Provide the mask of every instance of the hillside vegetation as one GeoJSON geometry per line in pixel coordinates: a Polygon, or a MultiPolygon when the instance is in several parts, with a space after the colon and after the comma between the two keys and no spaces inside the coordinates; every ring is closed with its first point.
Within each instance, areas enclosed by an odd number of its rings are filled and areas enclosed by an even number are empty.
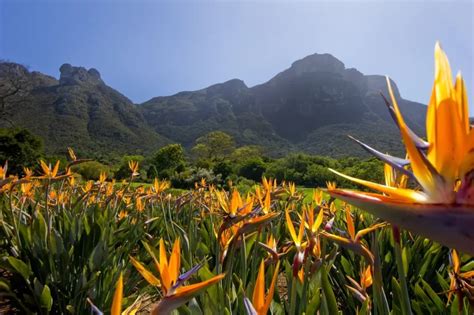
{"type": "MultiPolygon", "coordinates": [[[[51,154],[64,153],[64,148],[73,144],[79,152],[99,158],[121,154],[148,154],[169,143],[180,143],[186,148],[191,148],[197,139],[213,131],[219,130],[230,134],[238,145],[259,145],[268,156],[275,157],[298,151],[335,157],[350,156],[364,156],[364,151],[346,137],[351,134],[384,152],[403,154],[396,127],[391,122],[391,118],[380,93],[387,95],[385,78],[377,75],[365,75],[354,69],[346,69],[343,63],[329,54],[313,54],[295,62],[290,67],[265,83],[249,88],[243,81],[235,79],[196,91],[181,92],[171,96],[156,97],[142,104],[134,104],[124,96],[104,83],[98,70],[72,66],[68,64],[61,65],[59,80],[35,71],[31,72],[21,65],[7,62],[0,63],[0,127],[26,128],[43,139],[46,152],[51,154]]],[[[426,109],[424,105],[403,99],[395,86],[395,93],[402,111],[413,130],[421,134],[424,129],[426,109]]]]}

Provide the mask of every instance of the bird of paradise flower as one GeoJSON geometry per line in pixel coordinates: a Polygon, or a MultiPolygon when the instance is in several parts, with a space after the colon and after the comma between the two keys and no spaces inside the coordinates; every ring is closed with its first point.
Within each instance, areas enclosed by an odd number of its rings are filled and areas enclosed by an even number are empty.
{"type": "Polygon", "coordinates": [[[448,58],[437,42],[435,49],[435,77],[433,89],[427,112],[427,142],[420,138],[408,127],[402,116],[388,78],[387,80],[391,103],[386,101],[390,112],[398,126],[407,151],[407,159],[398,158],[379,152],[356,139],[362,147],[392,167],[400,174],[406,175],[418,185],[420,189],[411,189],[379,184],[351,177],[332,170],[336,174],[382,193],[378,194],[336,188],[332,187],[328,189],[329,194],[363,209],[398,226],[422,235],[449,247],[474,255],[474,133],[470,127],[467,95],[464,80],[459,72],[453,84],[448,58]]]}
{"type": "Polygon", "coordinates": [[[204,265],[199,263],[188,271],[180,275],[181,261],[181,248],[179,238],[174,243],[172,252],[168,261],[163,239],[160,240],[159,259],[158,261],[150,247],[146,246],[147,250],[150,254],[160,275],[160,280],[156,277],[137,260],[132,257],[130,257],[132,263],[138,271],[148,283],[154,286],[161,286],[163,293],[163,297],[153,308],[151,314],[168,314],[173,310],[185,303],[204,290],[224,278],[225,274],[219,274],[207,280],[198,283],[187,285],[183,284],[204,265]]]}

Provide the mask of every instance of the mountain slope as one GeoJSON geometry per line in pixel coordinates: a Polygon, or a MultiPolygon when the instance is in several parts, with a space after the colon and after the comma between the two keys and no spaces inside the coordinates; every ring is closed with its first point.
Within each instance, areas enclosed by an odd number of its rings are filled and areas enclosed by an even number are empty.
{"type": "Polygon", "coordinates": [[[273,149],[271,151],[286,152],[286,147],[293,148],[290,143],[276,134],[272,125],[254,108],[255,100],[251,90],[242,81],[236,79],[217,84],[201,90],[192,92],[182,92],[169,97],[156,97],[138,107],[150,125],[154,127],[157,132],[187,146],[191,146],[197,138],[213,130],[222,130],[232,135],[239,144],[256,144],[273,149]]]}
{"type": "MultiPolygon", "coordinates": [[[[136,107],[131,101],[121,94],[108,86],[101,80],[99,72],[94,69],[86,69],[65,64],[60,69],[61,74],[59,80],[50,77],[37,72],[30,72],[23,66],[12,63],[0,63],[0,78],[4,92],[17,84],[19,92],[7,98],[4,102],[5,107],[2,114],[17,127],[25,127],[44,139],[47,152],[52,153],[64,152],[69,145],[86,154],[115,154],[149,152],[169,142],[169,140],[159,135],[149,127],[136,107]]],[[[4,127],[10,126],[3,118],[0,123],[4,127]]]]}
{"type": "MultiPolygon", "coordinates": [[[[87,154],[96,153],[105,155],[116,154],[148,153],[169,142],[179,142],[190,149],[198,137],[215,130],[222,130],[232,135],[239,145],[253,144],[263,146],[268,155],[276,157],[295,150],[317,154],[335,156],[362,156],[366,153],[346,136],[351,135],[382,151],[394,154],[404,154],[397,128],[391,118],[380,93],[388,96],[385,77],[377,75],[365,75],[353,68],[347,69],[341,61],[328,54],[313,54],[295,62],[287,69],[281,72],[267,82],[250,88],[243,81],[235,79],[196,91],[181,92],[171,96],[156,97],[142,104],[137,105],[104,83],[97,70],[74,67],[68,64],[61,66],[59,80],[36,72],[31,72],[21,65],[3,62],[0,66],[0,127],[14,125],[28,128],[45,139],[46,148],[49,153],[63,152],[66,147],[71,145],[87,154]]],[[[423,135],[425,122],[426,106],[402,98],[394,82],[392,82],[396,98],[408,123],[417,134],[423,135]]]]}
{"type": "MultiPolygon", "coordinates": [[[[366,76],[355,69],[346,69],[343,63],[329,54],[313,54],[293,63],[290,68],[278,74],[266,83],[249,88],[241,80],[232,80],[197,91],[189,92],[182,92],[172,96],[154,98],[138,106],[148,122],[156,131],[184,144],[190,144],[198,137],[211,130],[220,129],[232,134],[239,144],[258,144],[272,148],[271,153],[275,156],[295,149],[317,154],[337,156],[366,154],[346,136],[350,134],[370,143],[381,150],[401,154],[403,150],[399,135],[380,94],[388,95],[385,78],[377,75],[366,76]]],[[[397,100],[403,113],[406,115],[408,124],[419,134],[423,134],[426,106],[402,99],[394,82],[392,82],[397,100]]]]}

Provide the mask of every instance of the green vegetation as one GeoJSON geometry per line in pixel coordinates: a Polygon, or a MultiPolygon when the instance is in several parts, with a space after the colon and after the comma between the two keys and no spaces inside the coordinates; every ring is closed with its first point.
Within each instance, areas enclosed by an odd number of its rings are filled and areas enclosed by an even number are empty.
{"type": "Polygon", "coordinates": [[[149,178],[169,178],[176,173],[180,173],[184,171],[186,166],[185,151],[183,147],[179,144],[171,144],[161,148],[151,157],[150,162],[149,168],[147,173],[149,178]]]}
{"type": "MultiPolygon", "coordinates": [[[[118,159],[108,159],[100,161],[92,161],[76,166],[72,169],[86,180],[98,180],[101,173],[117,179],[127,179],[129,175],[129,161],[138,161],[141,166],[138,180],[144,182],[150,182],[155,178],[170,180],[175,188],[190,188],[203,177],[210,183],[225,187],[230,180],[236,185],[240,185],[242,189],[247,189],[263,177],[274,178],[280,181],[285,180],[291,181],[301,187],[324,187],[328,181],[336,181],[336,176],[327,169],[332,168],[343,172],[349,175],[379,182],[383,179],[382,164],[375,159],[347,158],[336,159],[300,153],[291,153],[284,157],[276,159],[265,156],[263,149],[257,146],[246,146],[236,147],[231,136],[221,131],[216,131],[199,138],[192,150],[186,151],[183,146],[176,144],[167,145],[148,156],[138,155],[126,155],[118,159]]],[[[9,161],[9,168],[21,173],[21,166],[25,165],[31,167],[36,166],[40,157],[51,162],[59,159],[63,168],[66,164],[66,156],[57,155],[48,157],[42,152],[41,141],[26,130],[8,129],[3,129],[2,134],[4,138],[0,161],[9,161]]],[[[343,181],[344,186],[355,187],[352,183],[343,181]]]]}
{"type": "MultiPolygon", "coordinates": [[[[166,144],[178,143],[194,155],[214,159],[226,154],[230,147],[255,146],[261,147],[266,156],[273,158],[282,157],[290,153],[301,152],[337,158],[351,156],[366,157],[365,152],[346,137],[351,135],[362,140],[384,152],[403,154],[403,147],[398,138],[398,130],[393,124],[380,93],[388,95],[384,77],[363,74],[354,69],[345,69],[344,64],[331,55],[314,54],[296,62],[289,68],[265,83],[254,87],[247,87],[243,81],[237,79],[213,85],[198,91],[182,92],[170,96],[156,97],[142,104],[135,104],[105,83],[97,70],[64,64],[60,67],[60,80],[37,72],[31,72],[22,65],[0,61],[0,127],[14,127],[27,128],[44,140],[44,146],[46,154],[64,154],[64,149],[73,144],[78,154],[106,162],[124,154],[149,156],[166,144]],[[233,137],[225,144],[219,137],[219,130],[233,137]],[[215,140],[224,147],[217,147],[211,144],[215,140]],[[312,70],[301,72],[302,67],[312,70]]],[[[408,114],[407,122],[416,133],[423,135],[426,109],[424,105],[402,99],[394,83],[395,94],[402,112],[408,114]]]]}
{"type": "Polygon", "coordinates": [[[76,166],[72,168],[74,172],[82,176],[83,179],[92,180],[97,180],[99,179],[101,174],[105,174],[108,176],[112,175],[111,169],[108,166],[96,161],[89,161],[76,166]]]}
{"type": "Polygon", "coordinates": [[[43,145],[42,140],[25,129],[13,128],[0,128],[0,161],[4,163],[8,161],[10,170],[16,174],[23,174],[23,167],[27,167],[29,168],[37,165],[37,161],[43,154],[43,145]]]}
{"type": "MultiPolygon", "coordinates": [[[[337,159],[300,153],[291,153],[284,157],[276,159],[265,156],[263,148],[256,146],[246,146],[236,147],[234,140],[231,136],[221,131],[214,131],[196,140],[195,146],[189,151],[179,144],[170,144],[162,147],[150,155],[126,155],[119,158],[106,159],[86,162],[73,167],[73,171],[80,175],[86,180],[98,180],[101,173],[119,180],[128,179],[129,175],[129,161],[137,161],[141,166],[136,180],[149,183],[155,178],[170,180],[175,188],[190,188],[202,178],[218,186],[227,187],[229,181],[245,190],[249,189],[255,182],[259,182],[263,176],[281,181],[285,180],[290,181],[301,187],[324,187],[328,181],[336,181],[336,177],[328,168],[341,171],[349,175],[381,183],[383,176],[382,163],[375,159],[347,158],[341,158],[337,159]]],[[[22,166],[36,167],[40,157],[52,163],[59,159],[63,168],[66,164],[66,155],[45,156],[42,150],[41,141],[26,130],[10,129],[3,129],[1,136],[4,140],[0,152],[0,162],[9,161],[9,169],[20,173],[22,166]]],[[[356,187],[350,181],[340,181],[345,187],[356,187]]]]}
{"type": "MultiPolygon", "coordinates": [[[[473,266],[472,256],[459,254],[422,237],[394,229],[364,212],[327,199],[325,195],[297,189],[290,183],[277,184],[274,180],[265,180],[242,195],[232,187],[227,190],[218,189],[201,180],[191,189],[184,191],[170,190],[167,181],[155,181],[146,187],[132,183],[139,175],[135,164],[130,163],[128,182],[120,184],[102,178],[97,181],[79,181],[68,171],[43,165],[41,172],[20,178],[6,175],[2,167],[0,171],[6,179],[0,185],[0,213],[2,220],[0,231],[0,312],[15,314],[84,314],[112,309],[115,304],[113,315],[138,311],[176,310],[176,314],[253,314],[252,309],[258,309],[260,314],[374,314],[409,314],[411,308],[415,314],[472,314],[468,292],[459,286],[457,280],[467,286],[473,266]]],[[[293,157],[278,162],[293,167],[295,172],[305,167],[294,163],[293,157]]],[[[310,165],[317,162],[305,157],[310,165]]]]}

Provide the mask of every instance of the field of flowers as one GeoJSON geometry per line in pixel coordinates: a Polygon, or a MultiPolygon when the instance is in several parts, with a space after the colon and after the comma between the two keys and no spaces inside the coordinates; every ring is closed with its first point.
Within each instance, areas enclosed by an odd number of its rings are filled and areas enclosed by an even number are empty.
{"type": "MultiPolygon", "coordinates": [[[[43,174],[35,177],[28,169],[24,178],[7,177],[5,167],[1,169],[2,186],[0,292],[4,309],[20,313],[85,314],[93,310],[100,315],[101,311],[119,314],[122,307],[127,315],[139,310],[165,314],[176,308],[183,314],[244,314],[289,313],[324,314],[349,313],[410,314],[410,307],[417,314],[469,311],[469,285],[466,273],[474,267],[473,261],[433,242],[393,227],[343,203],[335,202],[317,189],[310,197],[301,193],[291,184],[265,180],[247,195],[241,195],[237,190],[223,191],[200,181],[193,190],[177,195],[168,194],[168,182],[157,180],[149,187],[130,185],[139,165],[130,164],[130,181],[119,183],[103,178],[96,182],[78,182],[68,169],[62,172],[55,166],[42,164],[43,174]]],[[[81,162],[75,158],[70,165],[81,162]]]]}
{"type": "Polygon", "coordinates": [[[428,111],[428,142],[416,137],[405,124],[393,97],[388,106],[400,129],[408,154],[408,160],[391,157],[360,144],[385,162],[386,184],[345,177],[382,193],[378,194],[340,189],[330,182],[327,189],[299,190],[294,184],[265,178],[249,192],[240,192],[231,186],[224,190],[201,181],[191,190],[171,194],[169,182],[156,179],[152,185],[145,186],[134,183],[139,169],[138,163],[130,162],[130,178],[122,183],[106,178],[105,174],[97,181],[83,181],[72,172],[71,167],[84,162],[69,149],[70,162],[64,169],[41,162],[37,171],[26,169],[21,177],[9,174],[7,164],[0,169],[0,313],[15,314],[171,314],[414,314],[473,314],[474,299],[473,233],[471,139],[464,85],[459,77],[453,87],[446,57],[437,45],[434,98],[428,111]],[[445,138],[445,132],[452,132],[453,137],[445,138]]]}

